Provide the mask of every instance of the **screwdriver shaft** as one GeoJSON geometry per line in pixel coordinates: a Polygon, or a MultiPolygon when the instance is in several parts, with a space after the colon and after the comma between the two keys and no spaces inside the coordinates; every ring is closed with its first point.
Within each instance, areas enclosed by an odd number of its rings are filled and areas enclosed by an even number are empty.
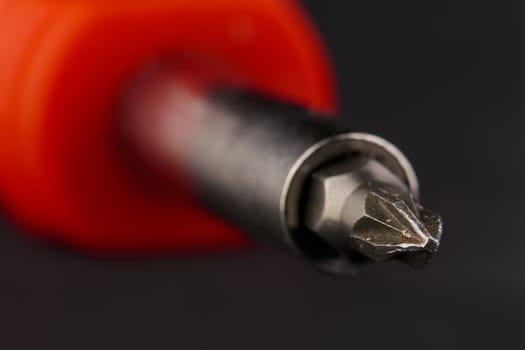
{"type": "MultiPolygon", "coordinates": [[[[441,222],[436,215],[431,223],[419,221],[420,206],[413,199],[418,195],[417,179],[409,163],[395,147],[375,136],[350,132],[340,128],[334,118],[322,117],[305,108],[277,101],[237,89],[221,90],[206,94],[198,93],[167,70],[141,78],[124,100],[125,126],[126,134],[148,159],[154,159],[165,168],[164,172],[182,168],[187,172],[201,203],[214,213],[257,238],[277,242],[307,257],[323,268],[340,274],[354,269],[356,260],[381,261],[414,252],[425,251],[424,258],[403,259],[415,266],[423,265],[437,248],[441,232],[441,222]],[[323,168],[353,162],[356,168],[342,173],[349,181],[336,186],[335,193],[346,193],[346,197],[337,199],[322,191],[312,191],[312,187],[320,177],[331,178],[323,168]],[[333,228],[326,229],[326,219],[322,215],[333,215],[328,221],[333,228]],[[322,226],[315,226],[313,216],[324,222],[322,226]],[[417,243],[407,244],[407,239],[417,240],[417,243]],[[429,225],[436,229],[429,233],[429,225]]],[[[325,189],[326,183],[321,180],[317,187],[325,189]]]]}

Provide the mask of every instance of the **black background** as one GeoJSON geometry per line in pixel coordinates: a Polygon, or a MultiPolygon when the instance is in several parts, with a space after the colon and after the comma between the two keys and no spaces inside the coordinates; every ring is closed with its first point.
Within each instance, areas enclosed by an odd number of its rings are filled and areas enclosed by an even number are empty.
{"type": "Polygon", "coordinates": [[[418,272],[396,263],[371,267],[352,279],[336,278],[322,274],[296,258],[266,246],[255,252],[190,258],[168,258],[133,261],[103,261],[41,245],[23,238],[5,222],[0,228],[0,349],[327,349],[331,348],[374,349],[396,348],[409,349],[524,348],[521,341],[525,307],[525,217],[522,204],[525,193],[524,139],[525,47],[524,2],[480,1],[333,1],[309,0],[304,3],[319,27],[335,62],[343,111],[357,129],[381,134],[403,149],[419,173],[425,205],[442,214],[446,225],[441,249],[428,267],[418,272]]]}

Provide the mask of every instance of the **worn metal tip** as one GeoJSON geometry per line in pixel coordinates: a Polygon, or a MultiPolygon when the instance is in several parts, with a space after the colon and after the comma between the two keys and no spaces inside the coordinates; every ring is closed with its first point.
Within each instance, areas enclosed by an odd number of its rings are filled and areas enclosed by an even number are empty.
{"type": "Polygon", "coordinates": [[[370,183],[363,186],[359,191],[364,198],[364,207],[359,218],[353,225],[350,235],[351,246],[362,254],[375,261],[381,262],[395,257],[404,262],[416,267],[421,267],[425,265],[433,254],[437,251],[442,232],[442,221],[438,215],[424,208],[416,202],[411,194],[396,187],[381,183],[370,183]]]}

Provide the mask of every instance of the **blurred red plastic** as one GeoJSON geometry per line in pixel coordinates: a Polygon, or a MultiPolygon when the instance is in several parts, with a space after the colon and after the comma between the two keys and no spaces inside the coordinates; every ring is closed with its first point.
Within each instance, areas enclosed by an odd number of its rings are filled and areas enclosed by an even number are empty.
{"type": "Polygon", "coordinates": [[[57,240],[90,251],[120,253],[178,252],[246,246],[248,242],[244,235],[199,207],[187,192],[186,179],[181,177],[180,194],[159,197],[146,189],[133,175],[121,152],[115,131],[118,120],[117,105],[122,92],[133,75],[158,57],[169,57],[199,62],[205,72],[212,66],[235,81],[277,97],[327,111],[335,110],[335,96],[331,71],[323,48],[304,11],[292,0],[113,0],[109,1],[71,0],[0,0],[0,189],[3,206],[15,220],[31,232],[46,239],[57,240]]]}

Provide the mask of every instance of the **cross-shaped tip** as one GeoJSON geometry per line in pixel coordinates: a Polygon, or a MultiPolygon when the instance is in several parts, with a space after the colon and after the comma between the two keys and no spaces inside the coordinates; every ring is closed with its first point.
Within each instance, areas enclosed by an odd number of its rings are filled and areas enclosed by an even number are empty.
{"type": "Polygon", "coordinates": [[[442,222],[439,216],[416,203],[412,195],[408,193],[391,186],[379,183],[373,183],[366,186],[366,191],[363,215],[354,223],[350,237],[351,245],[362,254],[375,261],[384,261],[395,257],[413,266],[418,267],[424,266],[430,258],[438,249],[442,231],[442,222]]]}

